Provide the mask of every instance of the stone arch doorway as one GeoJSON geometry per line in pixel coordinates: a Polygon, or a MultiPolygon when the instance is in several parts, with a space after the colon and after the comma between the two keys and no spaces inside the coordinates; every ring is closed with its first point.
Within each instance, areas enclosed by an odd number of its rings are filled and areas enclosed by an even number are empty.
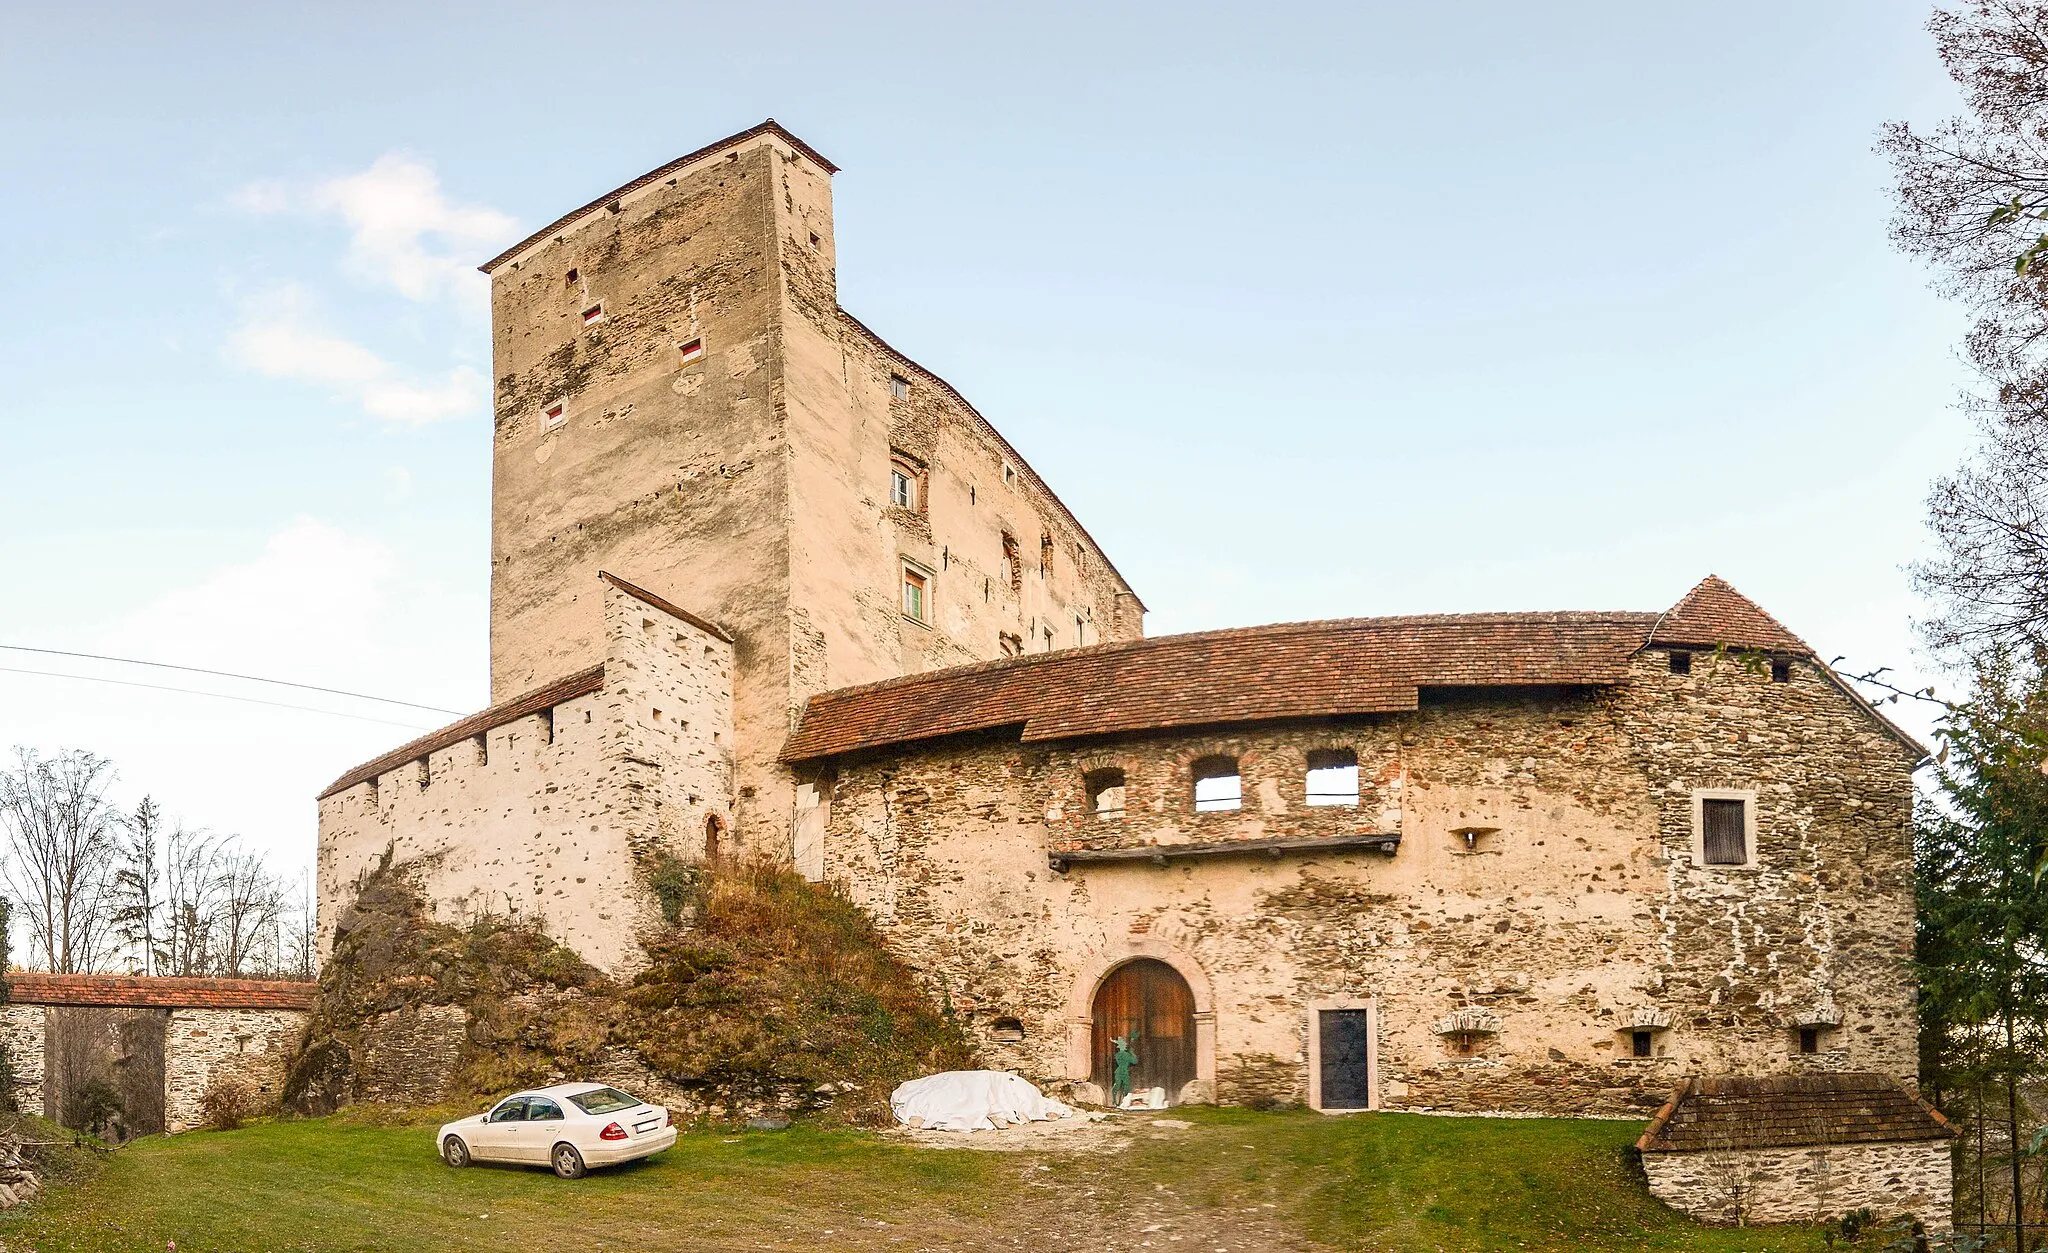
{"type": "Polygon", "coordinates": [[[1164,1089],[1168,1104],[1178,1104],[1184,1087],[1199,1077],[1195,999],[1188,983],[1174,967],[1156,958],[1140,957],[1115,966],[1101,981],[1093,996],[1091,1022],[1091,1079],[1107,1096],[1113,1093],[1115,1040],[1126,1038],[1137,1057],[1130,1071],[1129,1090],[1164,1089]]]}

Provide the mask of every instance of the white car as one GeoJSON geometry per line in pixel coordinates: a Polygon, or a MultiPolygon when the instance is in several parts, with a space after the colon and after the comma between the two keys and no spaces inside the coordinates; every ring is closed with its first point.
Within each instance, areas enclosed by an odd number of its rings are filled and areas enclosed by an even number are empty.
{"type": "Polygon", "coordinates": [[[572,1083],[516,1093],[495,1104],[488,1112],[443,1125],[436,1135],[441,1157],[451,1167],[464,1167],[477,1160],[551,1166],[557,1176],[569,1179],[581,1177],[589,1167],[611,1165],[648,1156],[674,1145],[678,1134],[669,1111],[608,1086],[590,1083],[572,1083]]]}

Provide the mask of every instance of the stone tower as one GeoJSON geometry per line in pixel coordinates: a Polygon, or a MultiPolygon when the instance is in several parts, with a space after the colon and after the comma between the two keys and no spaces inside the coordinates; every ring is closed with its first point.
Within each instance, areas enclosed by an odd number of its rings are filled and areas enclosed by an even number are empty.
{"type": "Polygon", "coordinates": [[[593,665],[604,654],[601,569],[621,576],[729,631],[735,640],[733,834],[740,847],[787,856],[801,784],[776,759],[803,703],[813,693],[959,663],[1142,635],[1142,606],[1084,529],[994,429],[947,384],[892,349],[837,305],[831,162],[772,120],[678,159],[566,215],[490,261],[495,389],[490,647],[493,705],[593,665]]]}

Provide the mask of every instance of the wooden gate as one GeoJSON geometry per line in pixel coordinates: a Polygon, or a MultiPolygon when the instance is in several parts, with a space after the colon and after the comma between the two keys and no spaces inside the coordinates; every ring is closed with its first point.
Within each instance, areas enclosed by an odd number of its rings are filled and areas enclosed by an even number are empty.
{"type": "Polygon", "coordinates": [[[165,1040],[169,1010],[151,1008],[111,1008],[53,1005],[46,1007],[44,1038],[44,1107],[47,1114],[64,1125],[80,1129],[84,1121],[84,1090],[96,1081],[110,1085],[119,1100],[122,1124],[130,1135],[159,1134],[165,1130],[165,1040]]]}
{"type": "Polygon", "coordinates": [[[1092,1079],[1109,1095],[1114,1075],[1114,1039],[1126,1036],[1137,1058],[1131,1069],[1130,1090],[1139,1091],[1154,1087],[1164,1088],[1169,1105],[1178,1103],[1182,1087],[1197,1078],[1196,1037],[1192,992],[1184,978],[1167,963],[1150,958],[1134,960],[1116,968],[1102,982],[1093,1000],[1092,1053],[1092,1079]]]}

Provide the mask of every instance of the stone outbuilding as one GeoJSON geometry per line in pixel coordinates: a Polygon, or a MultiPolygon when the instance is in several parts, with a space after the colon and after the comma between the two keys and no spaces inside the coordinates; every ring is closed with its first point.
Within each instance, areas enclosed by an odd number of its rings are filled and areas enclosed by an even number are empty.
{"type": "Polygon", "coordinates": [[[298,1039],[313,1002],[315,984],[284,981],[18,972],[10,975],[11,1001],[0,1009],[0,1034],[13,1067],[15,1101],[19,1108],[74,1126],[78,1092],[94,1080],[110,1084],[121,1099],[123,1123],[131,1134],[173,1133],[202,1124],[201,1097],[217,1077],[240,1081],[259,1104],[273,1104],[281,1094],[288,1055],[298,1039]]]}
{"type": "Polygon", "coordinates": [[[1729,1224],[1824,1221],[1868,1207],[1884,1219],[1910,1214],[1935,1231],[1948,1229],[1952,1205],[1951,1123],[1895,1079],[1881,1075],[1845,1073],[1687,1079],[1657,1114],[1638,1144],[1653,1195],[1701,1221],[1729,1224]]]}

